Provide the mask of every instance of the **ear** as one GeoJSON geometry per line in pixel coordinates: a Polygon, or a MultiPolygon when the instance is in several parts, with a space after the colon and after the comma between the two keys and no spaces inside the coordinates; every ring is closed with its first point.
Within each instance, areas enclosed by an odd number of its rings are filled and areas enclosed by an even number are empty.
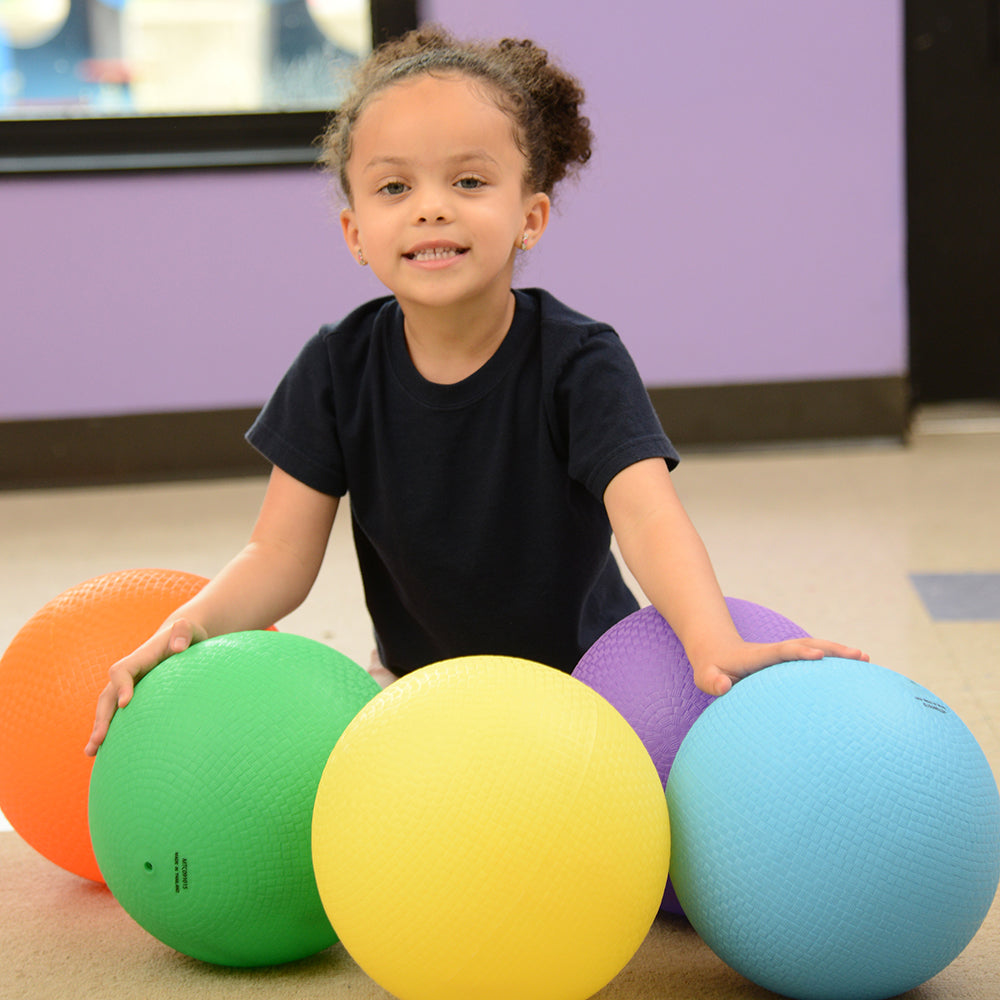
{"type": "Polygon", "coordinates": [[[541,192],[528,196],[525,200],[525,216],[522,232],[524,240],[524,249],[530,249],[537,244],[548,225],[550,214],[551,204],[549,196],[541,192]]]}
{"type": "Polygon", "coordinates": [[[356,261],[364,259],[360,236],[360,232],[353,209],[345,208],[340,212],[340,221],[345,242],[352,256],[356,261]]]}

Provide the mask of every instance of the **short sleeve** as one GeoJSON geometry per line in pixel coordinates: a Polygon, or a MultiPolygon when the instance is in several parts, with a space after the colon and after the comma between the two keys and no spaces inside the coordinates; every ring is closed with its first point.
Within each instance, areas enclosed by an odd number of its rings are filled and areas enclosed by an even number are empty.
{"type": "Polygon", "coordinates": [[[333,387],[333,376],[328,343],[334,328],[324,327],[303,348],[246,434],[247,441],[273,464],[313,489],[334,496],[343,496],[347,491],[346,473],[338,433],[333,387]]]}
{"type": "Polygon", "coordinates": [[[663,458],[672,470],[680,458],[662,427],[634,362],[615,331],[608,327],[595,324],[581,331],[575,348],[564,358],[555,387],[555,418],[566,449],[569,474],[600,499],[613,478],[628,466],[647,458],[663,458]]]}

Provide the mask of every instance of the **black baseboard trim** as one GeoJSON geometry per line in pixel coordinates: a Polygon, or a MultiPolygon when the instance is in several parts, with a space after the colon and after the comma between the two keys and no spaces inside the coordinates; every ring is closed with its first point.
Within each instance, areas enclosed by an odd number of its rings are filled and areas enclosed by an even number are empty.
{"type": "Polygon", "coordinates": [[[665,430],[679,449],[690,447],[722,447],[881,438],[904,440],[907,434],[911,409],[908,381],[903,375],[877,378],[657,388],[649,392],[665,430]]]}
{"type": "Polygon", "coordinates": [[[149,482],[266,474],[269,465],[242,437],[260,408],[0,422],[0,489],[100,485],[130,482],[149,482]]]}
{"type": "MultiPolygon", "coordinates": [[[[244,441],[243,434],[257,413],[256,408],[0,422],[0,490],[260,475],[268,471],[267,463],[244,441]]],[[[909,395],[905,377],[715,386],[653,388],[649,392],[665,429],[679,449],[708,446],[722,447],[807,441],[905,437],[909,419],[909,395]]]]}

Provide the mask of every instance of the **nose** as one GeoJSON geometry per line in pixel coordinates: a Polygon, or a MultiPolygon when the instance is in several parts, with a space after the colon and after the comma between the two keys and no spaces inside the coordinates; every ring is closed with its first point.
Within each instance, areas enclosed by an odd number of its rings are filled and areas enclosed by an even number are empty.
{"type": "Polygon", "coordinates": [[[442,185],[422,185],[414,202],[414,206],[418,223],[441,223],[450,221],[452,214],[449,193],[442,185]]]}

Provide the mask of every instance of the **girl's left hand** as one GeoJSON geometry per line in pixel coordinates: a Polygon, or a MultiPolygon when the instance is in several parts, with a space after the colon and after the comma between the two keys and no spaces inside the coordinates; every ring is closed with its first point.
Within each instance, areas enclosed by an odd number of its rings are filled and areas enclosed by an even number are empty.
{"type": "Polygon", "coordinates": [[[691,659],[696,687],[706,693],[717,696],[727,693],[738,680],[761,669],[778,663],[802,660],[816,660],[829,656],[866,661],[870,660],[869,656],[860,650],[825,640],[809,638],[798,638],[775,643],[754,643],[742,642],[722,650],[714,650],[708,655],[691,659]]]}

